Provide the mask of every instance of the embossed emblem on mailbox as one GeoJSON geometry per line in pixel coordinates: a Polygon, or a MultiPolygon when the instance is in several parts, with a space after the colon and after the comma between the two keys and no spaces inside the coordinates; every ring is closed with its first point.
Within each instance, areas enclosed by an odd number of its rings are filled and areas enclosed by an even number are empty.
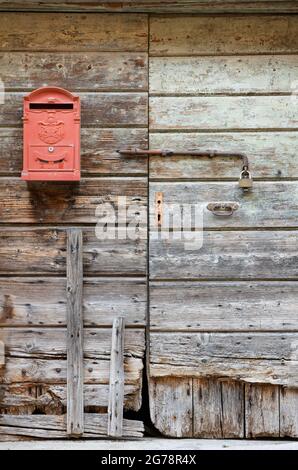
{"type": "Polygon", "coordinates": [[[23,164],[22,179],[26,180],[71,181],[76,181],[80,179],[80,102],[78,97],[61,88],[53,87],[43,87],[34,91],[24,98],[24,135],[23,164]]]}

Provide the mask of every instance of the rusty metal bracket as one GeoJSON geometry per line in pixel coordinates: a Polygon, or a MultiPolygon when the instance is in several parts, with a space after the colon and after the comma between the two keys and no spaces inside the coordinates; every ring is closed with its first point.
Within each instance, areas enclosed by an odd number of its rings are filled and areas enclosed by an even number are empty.
{"type": "Polygon", "coordinates": [[[247,187],[244,188],[243,179],[249,174],[250,183],[250,188],[252,185],[252,181],[251,174],[249,170],[249,163],[247,155],[241,153],[210,151],[176,151],[169,149],[153,149],[147,150],[135,148],[133,149],[121,149],[116,151],[120,154],[131,156],[160,156],[167,157],[175,155],[188,156],[215,158],[215,157],[232,158],[237,158],[242,160],[242,165],[239,182],[239,186],[243,189],[250,189],[247,187]]]}
{"type": "Polygon", "coordinates": [[[164,156],[166,157],[176,155],[187,156],[208,157],[212,158],[216,157],[233,158],[237,158],[241,159],[243,163],[242,170],[249,170],[249,163],[248,158],[245,154],[239,153],[229,152],[207,151],[176,151],[169,149],[161,149],[147,150],[135,148],[133,149],[123,149],[117,150],[118,153],[133,156],[145,156],[149,155],[154,156],[164,156]]]}
{"type": "Polygon", "coordinates": [[[155,209],[156,225],[157,227],[161,227],[163,222],[163,192],[156,192],[155,195],[155,209]]]}

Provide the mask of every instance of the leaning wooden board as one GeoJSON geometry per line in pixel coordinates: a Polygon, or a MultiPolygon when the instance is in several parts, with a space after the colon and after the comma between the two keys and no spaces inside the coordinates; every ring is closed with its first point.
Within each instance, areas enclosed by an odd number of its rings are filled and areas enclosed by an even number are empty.
{"type": "Polygon", "coordinates": [[[151,156],[149,164],[150,247],[149,252],[150,295],[150,341],[149,374],[151,419],[163,434],[174,437],[224,438],[297,436],[297,330],[295,309],[297,304],[297,173],[297,98],[296,83],[297,45],[294,38],[298,30],[297,18],[289,17],[179,17],[162,16],[150,18],[149,105],[150,147],[176,150],[175,156],[151,156]],[[179,151],[207,151],[247,154],[254,181],[252,192],[243,193],[237,185],[242,162],[237,158],[182,156],[179,151]],[[239,203],[239,209],[231,217],[217,217],[207,210],[208,202],[233,201],[239,203]],[[155,215],[157,193],[162,199],[162,225],[158,227],[155,215]],[[198,209],[196,221],[194,217],[196,204],[198,209]],[[184,231],[180,238],[181,221],[184,231]],[[170,231],[165,223],[171,221],[170,231]]]}

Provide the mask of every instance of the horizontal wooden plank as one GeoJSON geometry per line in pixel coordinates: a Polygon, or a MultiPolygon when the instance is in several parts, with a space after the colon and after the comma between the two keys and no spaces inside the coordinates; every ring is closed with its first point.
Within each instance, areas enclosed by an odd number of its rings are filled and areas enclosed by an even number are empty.
{"type": "MultiPolygon", "coordinates": [[[[0,230],[0,269],[3,274],[12,273],[16,274],[29,273],[36,275],[45,273],[57,276],[66,273],[66,231],[62,229],[22,229],[18,230],[10,228],[0,230]]],[[[127,237],[123,229],[118,230],[119,238],[102,240],[95,237],[94,228],[84,229],[83,249],[84,275],[93,275],[108,274],[144,275],[146,271],[146,240],[142,239],[133,240],[127,237]]]]}
{"type": "Polygon", "coordinates": [[[64,53],[54,52],[47,54],[35,52],[6,52],[0,53],[1,69],[1,77],[6,89],[25,89],[30,90],[42,86],[59,86],[73,91],[85,90],[89,91],[112,90],[121,90],[125,91],[136,90],[147,90],[148,63],[147,65],[147,53],[89,52],[82,53],[78,52],[64,53]]]}
{"type": "MultiPolygon", "coordinates": [[[[66,358],[67,349],[66,338],[66,329],[62,328],[46,328],[32,329],[6,328],[3,332],[3,340],[5,344],[5,353],[7,357],[16,357],[22,358],[29,357],[39,359],[62,359],[66,358]]],[[[105,359],[109,362],[112,333],[112,329],[88,328],[84,328],[84,358],[91,359],[105,359]]],[[[139,358],[143,358],[144,348],[144,329],[127,329],[125,333],[125,355],[139,358]]]]}
{"type": "MultiPolygon", "coordinates": [[[[122,175],[147,174],[147,158],[131,157],[117,152],[118,148],[130,147],[147,148],[147,144],[148,138],[146,129],[133,129],[117,128],[113,129],[89,128],[83,128],[81,131],[81,169],[82,175],[122,175]]],[[[0,154],[0,173],[6,175],[19,176],[22,170],[23,148],[23,133],[21,129],[17,128],[0,128],[0,141],[1,145],[0,154]]]]}
{"type": "Polygon", "coordinates": [[[243,330],[250,331],[267,331],[298,330],[298,319],[296,313],[296,307],[298,296],[298,282],[242,282],[150,282],[150,330],[166,330],[175,331],[182,330],[221,331],[239,331],[243,330]]]}
{"type": "Polygon", "coordinates": [[[25,10],[44,11],[63,11],[68,12],[72,11],[81,12],[128,12],[133,13],[137,12],[160,13],[236,13],[293,13],[298,11],[298,7],[295,1],[285,0],[270,1],[268,0],[256,0],[252,2],[245,0],[224,1],[218,0],[201,0],[197,1],[191,0],[168,0],[164,1],[156,0],[142,0],[138,1],[126,0],[115,4],[113,0],[98,1],[94,3],[85,2],[81,0],[64,1],[56,0],[43,0],[39,1],[35,0],[29,1],[24,4],[17,0],[0,0],[0,8],[4,8],[9,11],[25,10]]]}
{"type": "Polygon", "coordinates": [[[252,129],[297,129],[298,125],[298,118],[297,107],[292,104],[296,102],[296,96],[256,96],[188,97],[153,97],[150,98],[150,130],[218,130],[237,129],[241,130],[252,129]]]}
{"type": "Polygon", "coordinates": [[[150,184],[150,211],[151,229],[156,229],[154,193],[163,192],[163,221],[162,228],[168,229],[169,223],[169,214],[175,210],[178,215],[170,223],[170,227],[181,229],[182,225],[180,213],[183,209],[183,226],[187,229],[194,227],[201,230],[203,214],[203,228],[215,228],[220,229],[226,227],[240,228],[273,227],[297,227],[298,213],[298,182],[255,182],[251,191],[245,192],[240,188],[237,182],[182,182],[176,183],[162,182],[150,184]],[[238,202],[239,208],[229,217],[217,217],[206,207],[211,202],[228,202],[226,201],[238,202]],[[191,206],[198,209],[198,216],[194,217],[190,210],[191,206]]]}
{"type": "MultiPolygon", "coordinates": [[[[56,384],[46,384],[40,385],[28,384],[20,385],[16,384],[14,385],[0,385],[0,395],[1,399],[0,410],[10,413],[17,410],[21,413],[26,410],[30,415],[35,409],[44,410],[46,414],[60,414],[66,405],[67,393],[66,384],[54,385],[56,384]]],[[[84,384],[84,403],[85,407],[93,406],[107,408],[109,391],[109,384],[98,384],[98,385],[84,384]]],[[[137,411],[140,406],[140,401],[137,386],[131,384],[124,387],[124,403],[125,409],[137,411]]]]}
{"type": "Polygon", "coordinates": [[[1,13],[2,25],[0,36],[0,50],[7,51],[61,51],[146,51],[148,43],[147,15],[124,15],[118,14],[96,15],[49,13],[30,14],[32,13],[1,13]]]}
{"type": "Polygon", "coordinates": [[[183,279],[187,278],[206,279],[282,279],[297,279],[298,274],[297,265],[298,248],[297,243],[297,232],[293,231],[204,231],[203,236],[203,245],[200,249],[201,235],[194,232],[186,233],[187,239],[181,240],[154,240],[155,235],[151,233],[150,252],[150,275],[152,279],[183,279]]]}
{"type": "MultiPolygon", "coordinates": [[[[62,384],[66,383],[67,377],[67,363],[66,359],[36,359],[28,356],[24,358],[20,357],[5,357],[5,373],[0,375],[0,384],[15,384],[19,385],[30,384],[62,384]]],[[[84,359],[84,384],[109,384],[109,361],[106,356],[100,359],[84,359]]],[[[124,360],[125,372],[125,383],[129,385],[134,385],[139,394],[142,382],[143,366],[143,358],[137,358],[127,355],[124,360]]]]}
{"type": "Polygon", "coordinates": [[[297,333],[291,333],[170,333],[157,333],[151,332],[150,339],[150,376],[183,376],[206,377],[227,377],[238,380],[257,383],[263,383],[280,384],[297,387],[298,383],[297,364],[297,333]]]}
{"type": "Polygon", "coordinates": [[[1,178],[0,183],[0,191],[3,195],[3,203],[0,211],[1,223],[8,223],[99,223],[107,211],[112,211],[109,220],[113,221],[112,216],[120,224],[124,224],[120,217],[120,205],[127,209],[130,205],[130,214],[128,222],[138,221],[142,223],[146,221],[147,178],[136,177],[132,178],[113,178],[90,178],[82,179],[77,185],[72,182],[33,182],[28,184],[18,178],[1,178]],[[119,201],[118,197],[126,197],[119,201]],[[119,212],[119,221],[117,215],[119,212]]]}
{"type": "Polygon", "coordinates": [[[258,16],[243,16],[226,18],[222,17],[202,17],[198,16],[180,17],[152,17],[150,21],[150,54],[155,55],[175,55],[208,54],[212,55],[225,54],[242,54],[273,53],[277,54],[298,52],[298,18],[294,16],[283,17],[277,16],[266,17],[258,16]]]}
{"type": "MultiPolygon", "coordinates": [[[[66,280],[62,278],[12,278],[0,278],[0,326],[18,326],[23,325],[48,326],[66,326],[66,280]]],[[[121,315],[126,318],[126,326],[145,326],[146,308],[146,280],[138,279],[112,278],[108,279],[102,278],[85,278],[83,288],[83,310],[84,326],[92,326],[113,325],[113,319],[121,315]]]]}
{"type": "MultiPolygon", "coordinates": [[[[119,92],[114,93],[102,92],[96,93],[91,92],[87,93],[78,93],[81,99],[81,120],[82,126],[111,127],[145,127],[147,124],[147,94],[142,92],[138,93],[123,93],[119,92]]],[[[22,119],[23,109],[22,111],[24,93],[18,92],[6,92],[5,99],[0,109],[0,125],[5,126],[13,126],[22,124],[22,119]]]]}
{"type": "Polygon", "coordinates": [[[154,57],[150,59],[150,93],[167,95],[178,94],[221,94],[274,93],[293,93],[298,71],[297,56],[290,55],[288,56],[244,56],[234,57],[230,56],[220,57],[154,57]]]}
{"type": "Polygon", "coordinates": [[[204,158],[179,156],[179,151],[208,151],[244,153],[248,157],[254,178],[298,178],[298,167],[296,163],[297,145],[297,132],[265,132],[207,133],[182,133],[151,133],[150,138],[151,148],[165,148],[172,149],[178,153],[170,157],[150,157],[150,177],[158,179],[177,178],[182,179],[209,178],[239,178],[240,160],[232,158],[219,157],[215,158],[204,158]]]}
{"type": "MultiPolygon", "coordinates": [[[[0,434],[18,435],[36,437],[51,439],[67,438],[66,425],[66,415],[55,416],[53,415],[22,415],[18,416],[2,415],[0,418],[0,434]]],[[[107,425],[108,419],[107,414],[91,413],[84,413],[84,431],[83,438],[94,438],[107,436],[107,425]]],[[[142,421],[129,420],[125,419],[123,422],[123,436],[128,437],[142,437],[144,429],[142,421]]]]}

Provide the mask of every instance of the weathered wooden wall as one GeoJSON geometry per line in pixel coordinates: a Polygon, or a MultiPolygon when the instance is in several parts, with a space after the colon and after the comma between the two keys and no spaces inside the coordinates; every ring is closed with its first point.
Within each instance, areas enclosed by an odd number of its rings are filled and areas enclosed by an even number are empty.
{"type": "MultiPolygon", "coordinates": [[[[84,398],[87,411],[103,411],[107,408],[112,321],[118,316],[125,316],[125,409],[140,409],[145,343],[145,324],[150,321],[149,384],[152,423],[165,435],[183,437],[298,437],[297,358],[297,236],[298,192],[297,137],[298,126],[297,95],[298,16],[161,16],[142,14],[89,14],[114,8],[124,11],[154,11],[158,2],[122,2],[112,7],[110,3],[59,2],[59,8],[70,13],[55,13],[57,1],[45,3],[0,1],[0,9],[20,8],[53,10],[47,13],[1,13],[0,50],[1,77],[6,86],[6,102],[0,106],[0,151],[1,239],[0,249],[1,337],[6,343],[6,363],[0,374],[0,432],[5,438],[66,437],[65,407],[67,402],[66,319],[66,228],[75,226],[83,229],[84,398]],[[36,183],[27,185],[19,180],[22,161],[22,95],[41,85],[60,85],[82,96],[82,181],[78,184],[36,183]],[[201,250],[185,251],[180,240],[155,240],[154,210],[155,192],[163,192],[165,203],[190,203],[232,199],[240,203],[240,210],[230,219],[216,219],[204,210],[204,244],[201,250]],[[137,205],[136,212],[147,208],[148,176],[150,176],[150,311],[147,317],[147,241],[126,239],[97,241],[94,231],[96,205],[104,201],[116,202],[117,196],[127,196],[127,203],[137,205]],[[148,175],[147,158],[121,156],[115,151],[122,147],[148,147],[148,124],[151,148],[164,147],[185,150],[211,150],[248,153],[255,181],[252,193],[243,195],[237,186],[240,161],[176,156],[150,159],[148,175]],[[84,9],[90,13],[73,13],[84,9]]],[[[211,2],[159,2],[159,11],[218,12],[296,12],[298,2],[211,2]]],[[[90,413],[85,420],[85,437],[105,436],[107,425],[106,415],[90,413]]],[[[142,431],[139,425],[124,420],[124,431],[137,438],[142,431]]]]}
{"type": "MultiPolygon", "coordinates": [[[[47,421],[23,418],[23,422],[11,421],[9,414],[65,414],[67,372],[66,347],[66,228],[75,226],[83,229],[83,264],[84,274],[83,297],[84,336],[84,398],[86,411],[105,411],[108,405],[109,367],[113,319],[119,316],[125,317],[125,409],[139,410],[141,403],[146,314],[146,240],[98,240],[95,235],[96,207],[107,200],[116,206],[118,196],[127,196],[127,205],[134,203],[135,211],[147,210],[147,160],[122,157],[115,151],[123,145],[147,147],[148,97],[148,20],[146,15],[87,15],[1,13],[0,51],[1,77],[5,86],[5,102],[0,107],[0,167],[1,219],[0,278],[1,299],[0,322],[6,349],[6,363],[0,374],[0,411],[8,416],[1,418],[0,434],[46,437],[47,421]],[[22,163],[22,96],[42,84],[60,86],[80,95],[82,100],[82,179],[80,183],[25,183],[19,179],[22,163]]],[[[104,418],[94,418],[95,431],[88,430],[88,416],[84,428],[87,437],[106,434],[104,418]]],[[[49,423],[53,430],[51,437],[66,437],[64,417],[53,419],[49,423]]],[[[124,431],[134,432],[125,421],[124,431]]],[[[119,231],[124,233],[125,227],[120,224],[119,231]]]]}
{"type": "MultiPolygon", "coordinates": [[[[253,191],[245,195],[237,185],[241,163],[235,159],[184,157],[151,157],[150,164],[150,401],[152,421],[164,435],[227,438],[240,437],[285,436],[298,437],[297,325],[297,254],[298,186],[297,143],[298,103],[297,98],[298,16],[182,17],[164,16],[150,18],[149,88],[150,92],[150,147],[183,150],[210,150],[247,153],[254,179],[253,191]],[[204,211],[203,245],[201,249],[184,249],[185,239],[156,238],[155,194],[163,192],[163,204],[202,204],[204,211]],[[206,210],[207,203],[214,201],[237,201],[241,208],[231,217],[216,217],[206,210]]],[[[192,220],[186,216],[184,220],[189,237],[192,233],[192,220]]]]}

